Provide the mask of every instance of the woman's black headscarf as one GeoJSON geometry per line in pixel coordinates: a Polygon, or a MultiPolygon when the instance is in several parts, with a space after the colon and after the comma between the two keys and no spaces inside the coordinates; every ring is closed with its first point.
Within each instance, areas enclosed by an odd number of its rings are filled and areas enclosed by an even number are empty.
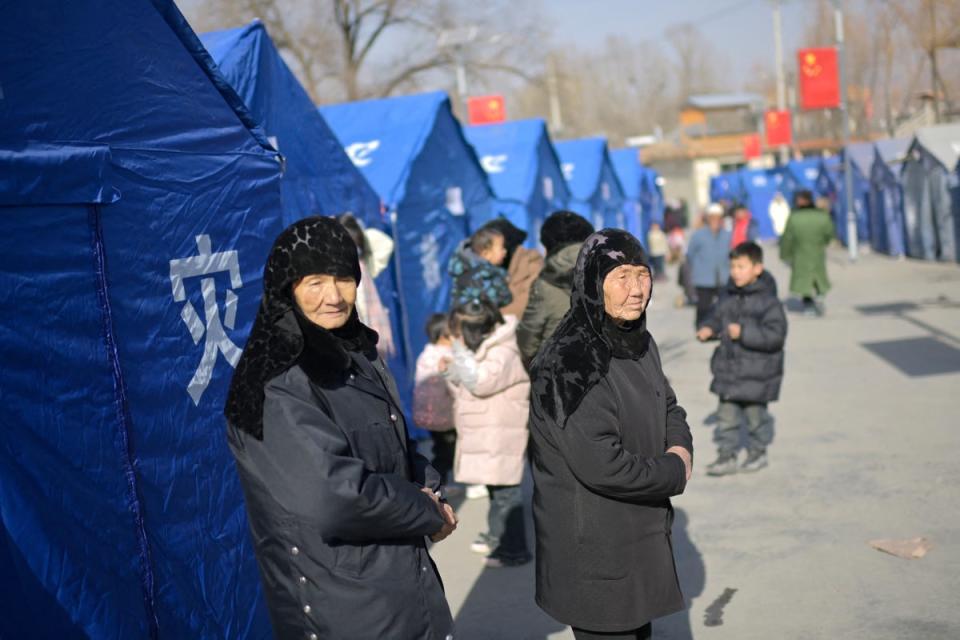
{"type": "Polygon", "coordinates": [[[259,439],[263,437],[262,419],[265,383],[300,361],[310,377],[344,371],[351,366],[350,351],[367,351],[377,343],[377,334],[360,323],[355,308],[345,326],[335,330],[326,330],[307,319],[294,302],[292,290],[294,284],[307,275],[326,274],[342,277],[353,277],[359,285],[361,274],[356,246],[345,229],[336,219],[318,216],[303,219],[285,229],[276,239],[264,269],[263,284],[264,292],[256,319],[232,380],[224,412],[229,423],[259,439]]]}
{"type": "Polygon", "coordinates": [[[603,282],[608,273],[622,265],[650,266],[648,257],[639,241],[627,232],[614,229],[604,229],[589,236],[580,251],[574,273],[571,307],[532,365],[533,394],[543,410],[561,429],[590,389],[601,381],[608,371],[611,357],[639,358],[647,351],[650,338],[646,328],[646,312],[637,320],[624,327],[618,327],[607,314],[604,307],[603,282]]]}

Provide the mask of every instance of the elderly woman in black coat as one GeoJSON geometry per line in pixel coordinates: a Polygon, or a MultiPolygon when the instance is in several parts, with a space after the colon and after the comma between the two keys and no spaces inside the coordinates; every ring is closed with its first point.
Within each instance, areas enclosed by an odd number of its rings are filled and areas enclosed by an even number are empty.
{"type": "Polygon", "coordinates": [[[574,628],[575,638],[649,638],[651,620],[685,608],[674,565],[670,537],[673,512],[669,498],[682,493],[690,476],[693,448],[685,413],[665,377],[656,343],[646,328],[646,309],[653,291],[648,259],[640,243],[627,232],[608,229],[590,235],[581,249],[575,270],[570,310],[534,362],[531,377],[533,383],[530,418],[537,554],[537,603],[549,614],[574,628]]]}
{"type": "Polygon", "coordinates": [[[376,353],[377,334],[359,322],[354,305],[360,270],[356,249],[345,229],[333,218],[312,217],[296,222],[279,236],[265,265],[263,301],[231,385],[226,408],[229,444],[234,455],[244,491],[250,528],[275,637],[295,640],[383,638],[445,640],[452,638],[452,620],[437,570],[427,552],[425,537],[438,541],[450,534],[457,524],[451,508],[438,499],[440,477],[409,443],[395,383],[376,353]]]}

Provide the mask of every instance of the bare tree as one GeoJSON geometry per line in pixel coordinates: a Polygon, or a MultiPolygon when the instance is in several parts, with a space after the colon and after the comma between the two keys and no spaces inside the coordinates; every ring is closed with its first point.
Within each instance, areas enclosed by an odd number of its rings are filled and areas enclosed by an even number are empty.
{"type": "Polygon", "coordinates": [[[478,5],[456,5],[440,0],[328,0],[322,3],[303,0],[210,0],[200,5],[201,0],[186,0],[183,8],[192,22],[200,31],[242,24],[256,18],[261,20],[277,46],[316,103],[386,96],[420,87],[420,82],[436,84],[438,72],[460,64],[474,77],[488,78],[502,74],[524,78],[524,60],[518,53],[523,34],[538,34],[536,7],[523,11],[509,10],[506,0],[478,5]],[[466,43],[456,51],[438,45],[438,37],[443,32],[464,23],[473,26],[479,35],[474,42],[466,43]]]}

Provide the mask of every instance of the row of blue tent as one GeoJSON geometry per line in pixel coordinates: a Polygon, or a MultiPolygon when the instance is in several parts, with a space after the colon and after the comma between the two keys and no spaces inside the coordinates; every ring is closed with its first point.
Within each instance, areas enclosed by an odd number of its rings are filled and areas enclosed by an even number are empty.
{"type": "Polygon", "coordinates": [[[795,160],[771,169],[744,169],[723,173],[710,179],[710,200],[743,202],[749,207],[763,238],[771,238],[775,235],[768,211],[775,194],[780,193],[791,203],[796,190],[803,189],[829,201],[838,239],[846,246],[848,239],[846,184],[843,171],[845,156],[850,155],[852,198],[858,241],[870,244],[875,251],[889,255],[929,260],[957,261],[960,257],[957,249],[960,236],[960,124],[943,124],[920,128],[912,138],[887,139],[849,144],[836,156],[795,160]]]}
{"type": "Polygon", "coordinates": [[[198,38],[171,0],[37,0],[10,5],[0,25],[0,225],[0,285],[9,299],[0,312],[0,383],[7,416],[0,434],[0,637],[119,638],[267,638],[271,636],[236,473],[226,444],[222,409],[230,379],[259,304],[263,266],[273,240],[286,225],[306,215],[352,212],[365,224],[387,231],[397,240],[396,260],[376,283],[391,310],[401,349],[391,367],[409,391],[412,360],[425,340],[421,328],[428,313],[446,308],[446,260],[471,230],[500,214],[529,231],[535,244],[543,217],[555,207],[570,206],[595,220],[641,231],[663,212],[655,175],[631,151],[609,153],[605,144],[591,143],[590,150],[551,144],[542,120],[462,129],[443,93],[315,109],[259,23],[198,38]]]}

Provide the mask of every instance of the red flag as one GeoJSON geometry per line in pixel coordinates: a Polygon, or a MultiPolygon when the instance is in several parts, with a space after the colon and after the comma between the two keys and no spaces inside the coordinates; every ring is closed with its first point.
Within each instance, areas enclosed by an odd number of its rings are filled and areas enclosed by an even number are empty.
{"type": "Polygon", "coordinates": [[[765,123],[766,145],[772,147],[792,144],[791,114],[787,111],[768,110],[765,114],[765,123]]]}
{"type": "Polygon", "coordinates": [[[759,157],[761,154],[761,139],[759,134],[755,133],[743,137],[743,152],[744,156],[747,160],[759,157]]]}
{"type": "Polygon", "coordinates": [[[801,106],[804,110],[838,108],[841,102],[839,83],[839,70],[837,52],[834,47],[802,49],[798,51],[798,74],[800,87],[800,100],[801,106]]]}
{"type": "Polygon", "coordinates": [[[468,98],[468,120],[470,125],[497,123],[505,121],[506,117],[504,99],[502,95],[489,95],[476,97],[468,98]]]}

